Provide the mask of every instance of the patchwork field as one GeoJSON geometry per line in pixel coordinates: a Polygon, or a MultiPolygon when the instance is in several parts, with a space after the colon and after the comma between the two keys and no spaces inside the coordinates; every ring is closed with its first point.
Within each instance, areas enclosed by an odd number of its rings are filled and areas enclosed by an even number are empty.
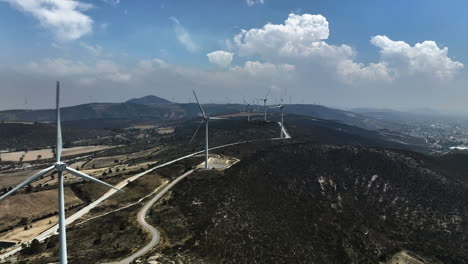
{"type": "MultiPolygon", "coordinates": [[[[41,149],[43,150],[23,151],[4,153],[0,153],[1,160],[6,161],[12,161],[16,162],[25,161],[30,161],[53,158],[53,154],[52,149],[41,149]]],[[[64,147],[62,156],[67,157],[65,156],[70,156],[89,153],[103,150],[108,149],[114,146],[79,146],[81,147],[65,148],[64,147]]]]}

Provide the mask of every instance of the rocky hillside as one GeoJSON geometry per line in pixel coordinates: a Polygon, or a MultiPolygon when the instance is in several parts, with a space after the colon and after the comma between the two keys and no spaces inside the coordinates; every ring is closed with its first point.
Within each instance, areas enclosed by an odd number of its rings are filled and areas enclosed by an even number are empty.
{"type": "Polygon", "coordinates": [[[197,173],[178,185],[169,200],[155,207],[151,216],[155,224],[161,227],[167,235],[162,254],[151,258],[162,263],[179,260],[185,263],[468,263],[467,225],[466,218],[468,211],[468,188],[466,184],[434,168],[430,159],[420,154],[363,147],[323,145],[299,142],[285,144],[265,145],[261,151],[252,152],[251,148],[232,150],[232,155],[240,154],[242,161],[225,172],[203,171],[197,173]]]}

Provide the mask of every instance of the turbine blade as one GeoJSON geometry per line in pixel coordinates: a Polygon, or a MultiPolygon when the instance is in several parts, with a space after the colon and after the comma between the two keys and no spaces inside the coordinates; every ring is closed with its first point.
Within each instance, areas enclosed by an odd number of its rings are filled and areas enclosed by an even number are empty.
{"type": "Polygon", "coordinates": [[[57,162],[60,162],[61,158],[62,150],[62,135],[61,128],[60,109],[60,84],[57,80],[56,89],[56,112],[57,120],[56,118],[57,126],[57,135],[56,154],[56,158],[57,162]]]}
{"type": "Polygon", "coordinates": [[[228,120],[231,118],[227,118],[215,117],[209,117],[210,120],[228,120]]]}
{"type": "Polygon", "coordinates": [[[4,194],[0,197],[0,201],[1,200],[13,193],[24,186],[32,182],[38,178],[51,171],[55,168],[55,166],[51,166],[38,172],[23,182],[21,183],[5,194],[4,194]]]}
{"type": "Polygon", "coordinates": [[[70,173],[78,177],[83,178],[90,181],[102,184],[106,186],[122,192],[123,192],[122,190],[111,185],[103,181],[97,179],[93,177],[81,172],[76,170],[69,167],[66,167],[65,170],[70,173]]]}
{"type": "Polygon", "coordinates": [[[270,88],[267,93],[265,97],[266,100],[271,90],[271,88],[270,88]]]}
{"type": "Polygon", "coordinates": [[[204,123],[205,119],[203,119],[199,124],[189,143],[190,144],[192,143],[195,137],[203,123],[204,123]]]}
{"type": "Polygon", "coordinates": [[[205,116],[206,118],[206,115],[201,105],[200,104],[196,94],[194,90],[193,89],[193,93],[194,95],[200,110],[202,113],[204,118],[205,116]]]}

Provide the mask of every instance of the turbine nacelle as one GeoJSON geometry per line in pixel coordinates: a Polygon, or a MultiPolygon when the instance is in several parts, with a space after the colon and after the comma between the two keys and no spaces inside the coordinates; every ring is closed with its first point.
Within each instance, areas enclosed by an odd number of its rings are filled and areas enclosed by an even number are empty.
{"type": "Polygon", "coordinates": [[[61,172],[66,171],[67,166],[66,165],[66,164],[62,162],[59,162],[55,163],[55,168],[56,170],[61,172]]]}

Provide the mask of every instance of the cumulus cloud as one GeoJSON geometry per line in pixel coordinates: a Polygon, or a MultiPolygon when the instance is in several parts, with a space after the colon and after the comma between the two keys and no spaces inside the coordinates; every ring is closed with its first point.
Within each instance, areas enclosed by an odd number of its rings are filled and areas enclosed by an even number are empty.
{"type": "Polygon", "coordinates": [[[336,69],[338,74],[342,81],[351,84],[358,82],[367,81],[391,81],[395,79],[396,73],[389,69],[386,63],[371,63],[366,66],[361,63],[356,63],[350,60],[344,60],[339,62],[336,69]]]}
{"type": "Polygon", "coordinates": [[[81,12],[88,10],[93,7],[93,5],[73,0],[0,0],[8,3],[22,11],[30,14],[38,20],[42,26],[53,31],[60,40],[74,40],[78,39],[92,31],[93,20],[81,12]]]}
{"type": "Polygon", "coordinates": [[[264,0],[246,0],[247,5],[250,7],[251,7],[257,4],[264,4],[264,0]]]}
{"type": "Polygon", "coordinates": [[[425,41],[421,43],[416,43],[413,47],[403,41],[394,41],[386,36],[378,35],[371,38],[371,43],[380,49],[381,56],[381,60],[396,68],[401,68],[401,71],[409,71],[410,74],[419,73],[433,74],[440,79],[451,79],[458,71],[464,67],[463,63],[451,60],[448,56],[448,47],[441,48],[433,41],[425,41]]]}
{"type": "Polygon", "coordinates": [[[207,56],[210,63],[217,65],[221,67],[227,67],[231,65],[233,58],[233,53],[228,52],[224,51],[213,51],[215,52],[208,53],[207,56]]]}
{"type": "Polygon", "coordinates": [[[290,14],[284,24],[267,24],[262,28],[255,28],[248,30],[242,30],[242,32],[234,37],[234,43],[237,45],[240,55],[245,56],[253,55],[257,54],[266,59],[275,59],[279,57],[297,57],[310,56],[315,54],[320,55],[324,55],[327,53],[342,53],[346,55],[351,55],[353,51],[350,47],[346,46],[340,47],[330,46],[323,41],[329,38],[329,24],[325,17],[321,15],[312,15],[308,14],[300,15],[290,14]]]}
{"type": "Polygon", "coordinates": [[[334,45],[327,43],[329,36],[329,24],[325,16],[306,14],[300,15],[290,14],[283,24],[273,24],[269,23],[260,28],[254,28],[247,30],[243,30],[230,41],[228,46],[241,56],[246,57],[260,56],[266,62],[291,64],[306,69],[314,70],[323,69],[342,81],[348,83],[367,81],[391,81],[405,74],[413,75],[419,73],[428,73],[442,79],[451,79],[463,67],[462,63],[451,60],[448,56],[448,48],[439,48],[434,41],[425,41],[412,46],[402,41],[393,41],[385,36],[376,36],[371,39],[371,43],[380,49],[381,57],[378,62],[365,64],[354,61],[357,53],[353,48],[346,44],[334,45]]]}
{"type": "Polygon", "coordinates": [[[173,17],[170,17],[170,19],[173,23],[174,30],[177,38],[178,40],[188,51],[192,52],[196,52],[200,51],[198,46],[193,40],[190,34],[180,22],[177,18],[173,17]]]}
{"type": "Polygon", "coordinates": [[[334,72],[335,77],[349,83],[359,79],[363,79],[378,80],[382,78],[386,80],[391,79],[390,74],[384,64],[371,64],[367,65],[353,62],[356,55],[356,51],[346,44],[340,45],[332,45],[325,42],[329,37],[329,24],[325,16],[319,15],[304,14],[302,15],[290,14],[283,24],[273,24],[269,23],[261,28],[255,28],[248,30],[243,30],[233,38],[233,44],[240,55],[246,57],[259,56],[266,61],[277,63],[286,63],[299,66],[305,69],[313,70],[319,68],[326,68],[328,72],[334,72]]]}
{"type": "Polygon", "coordinates": [[[295,68],[293,65],[285,64],[278,65],[270,63],[263,63],[256,61],[247,61],[242,67],[238,66],[232,67],[229,71],[240,73],[246,73],[250,75],[257,76],[262,76],[273,77],[279,74],[285,73],[289,73],[293,72],[295,68]]]}

